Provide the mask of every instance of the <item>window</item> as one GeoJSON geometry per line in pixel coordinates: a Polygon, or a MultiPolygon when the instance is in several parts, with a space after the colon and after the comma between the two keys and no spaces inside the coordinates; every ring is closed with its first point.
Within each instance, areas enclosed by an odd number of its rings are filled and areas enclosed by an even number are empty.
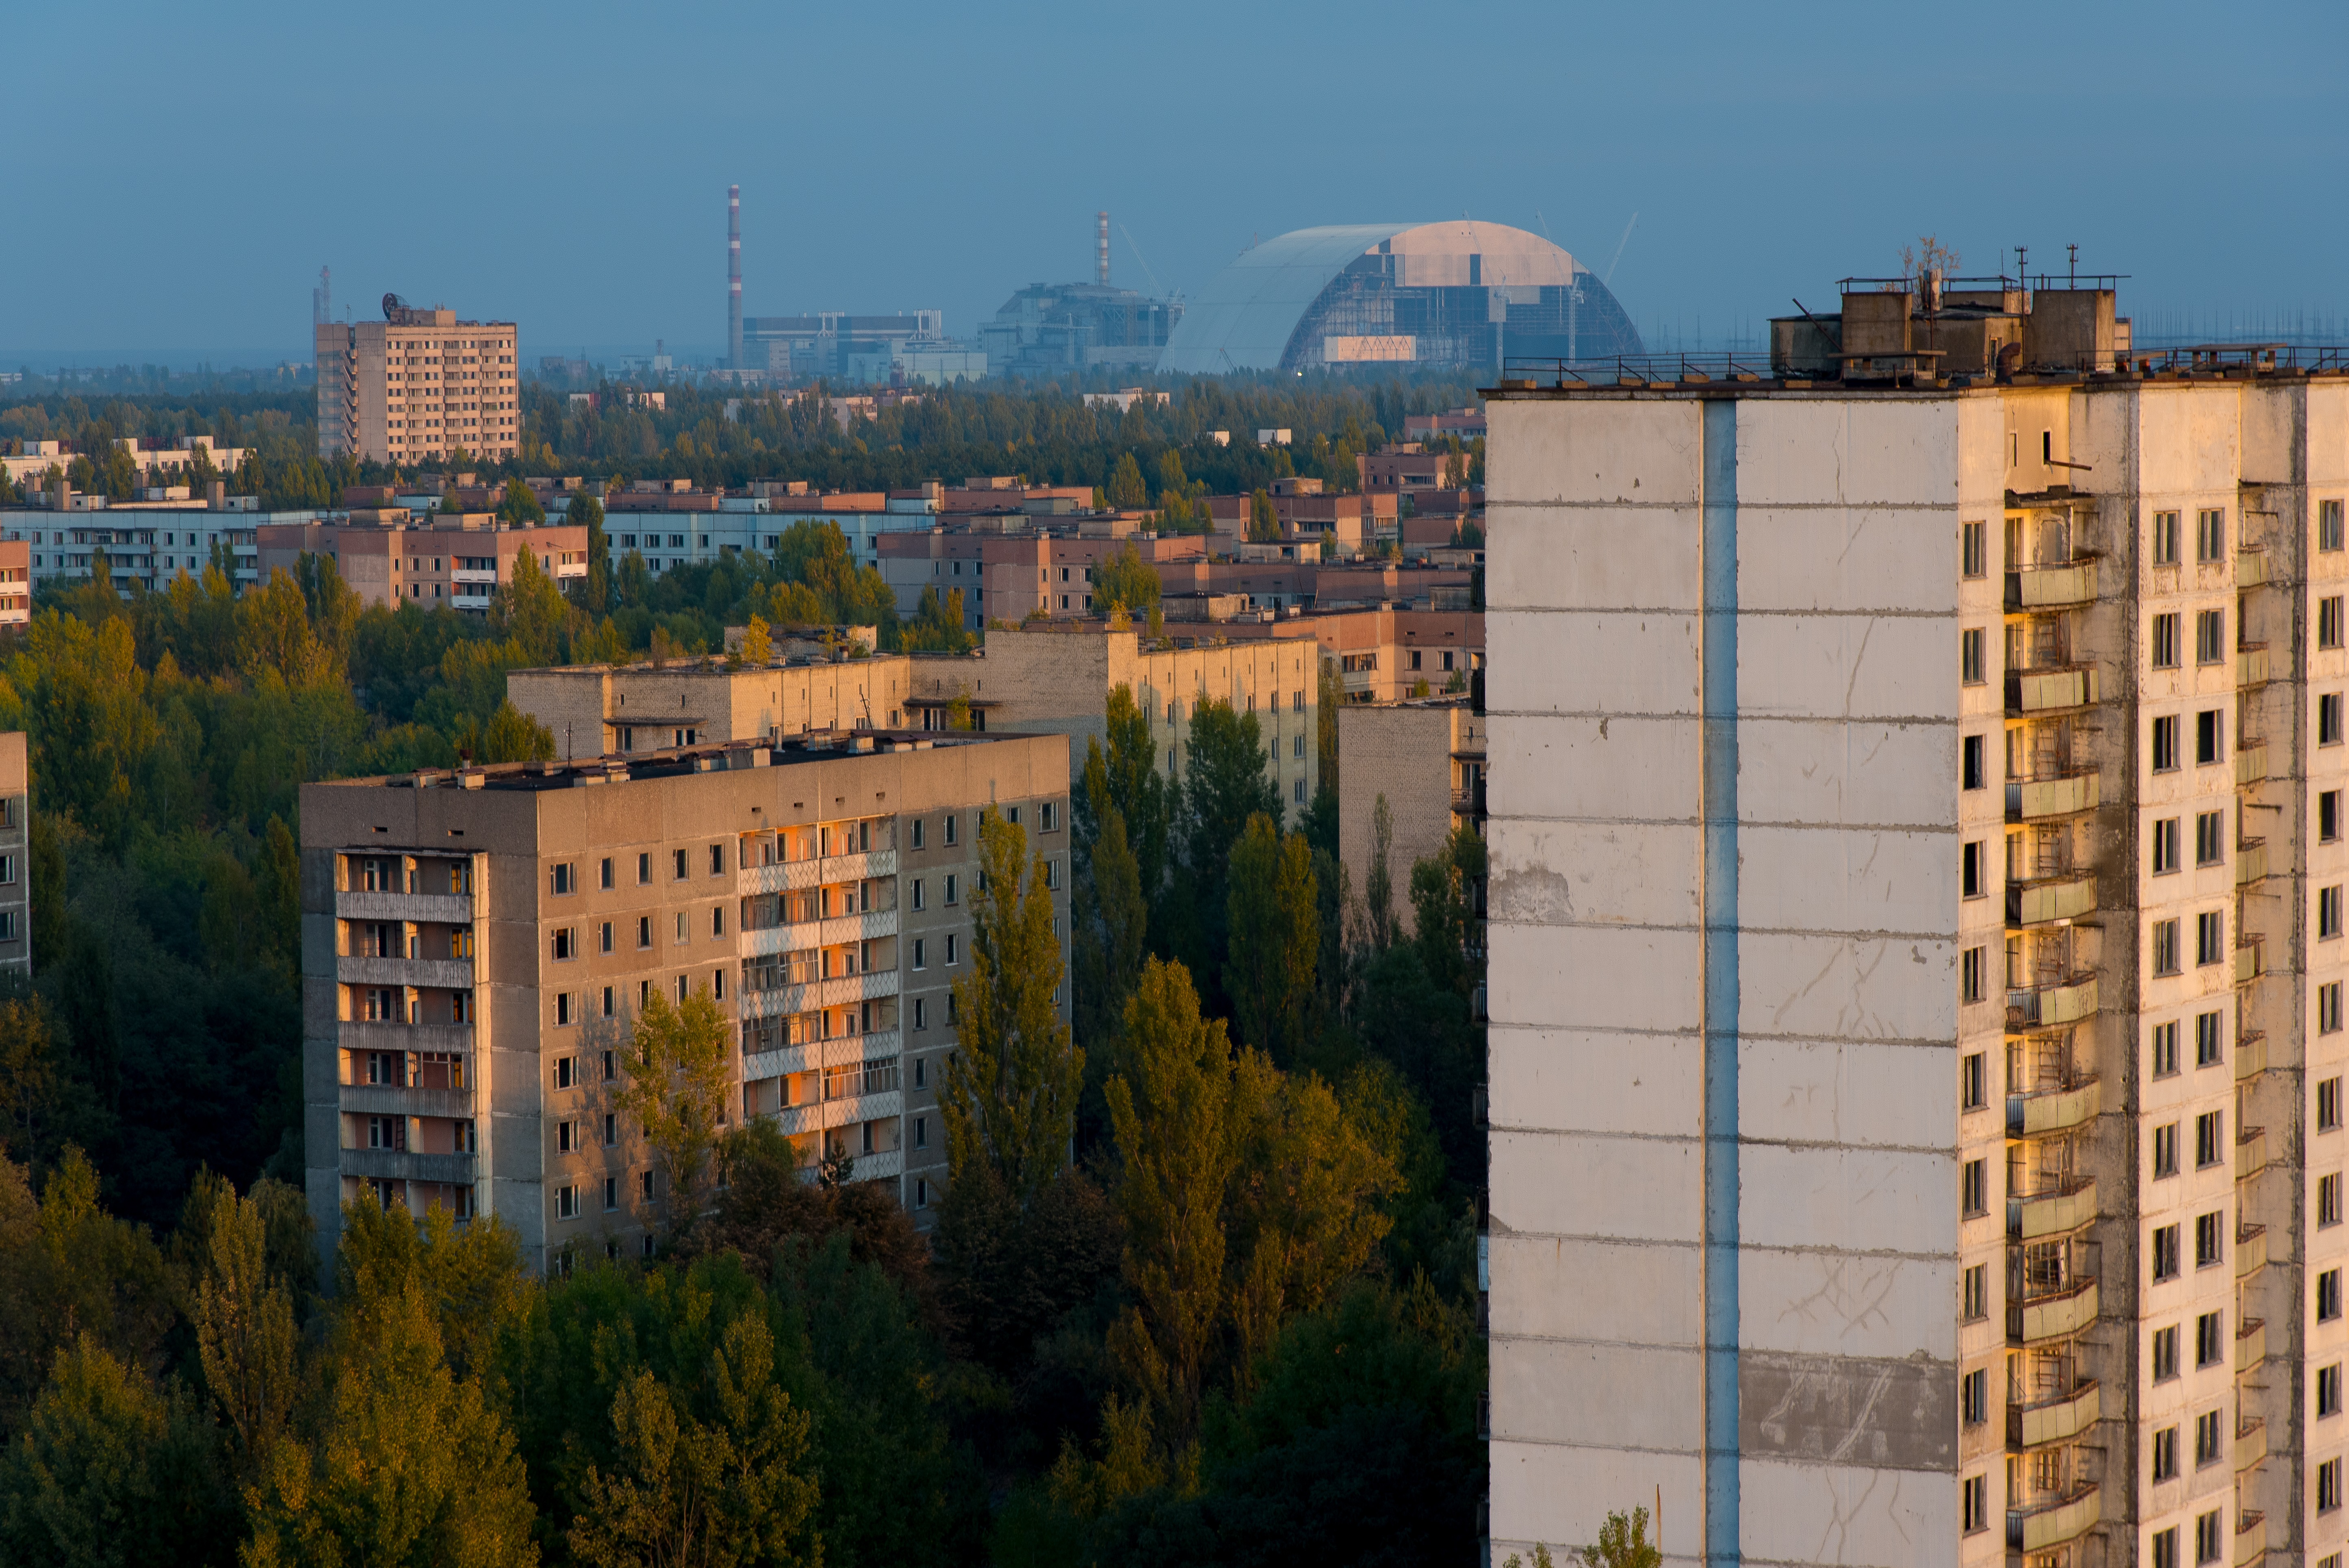
{"type": "Polygon", "coordinates": [[[573,1088],[578,1081],[576,1068],[576,1058],[573,1057],[556,1057],[554,1071],[554,1087],[559,1090],[573,1088]]]}
{"type": "Polygon", "coordinates": [[[725,868],[724,846],[720,844],[710,844],[708,849],[709,863],[709,872],[711,876],[724,875],[725,868]]]}
{"type": "Polygon", "coordinates": [[[606,1175],[603,1183],[603,1210],[607,1212],[616,1211],[619,1206],[617,1177],[606,1175]]]}
{"type": "Polygon", "coordinates": [[[2220,1511],[2212,1511],[2198,1516],[2195,1522],[2196,1535],[2196,1562],[2198,1566],[2220,1561],[2223,1549],[2220,1511]]]}
{"type": "Polygon", "coordinates": [[[2153,515],[2153,535],[2152,552],[2154,563],[2158,565],[2176,565],[2179,561],[2180,531],[2180,513],[2173,511],[2156,511],[2153,515]]]}
{"type": "Polygon", "coordinates": [[[673,880],[685,881],[688,875],[688,851],[681,848],[672,851],[673,880]]]}
{"type": "Polygon", "coordinates": [[[1984,1053],[1975,1052],[1963,1057],[1961,1064],[1961,1107],[1968,1110],[1981,1109],[1986,1104],[1986,1076],[1984,1053]]]}
{"type": "Polygon", "coordinates": [[[2336,981],[2321,985],[2318,990],[2318,1025],[2320,1034],[2338,1033],[2342,1028],[2342,983],[2336,981]]]}
{"type": "Polygon", "coordinates": [[[2195,1461],[2198,1468],[2218,1462],[2222,1456],[2219,1410],[2210,1410],[2197,1416],[2195,1422],[2195,1461]]]}
{"type": "Polygon", "coordinates": [[[2157,820],[2152,825],[2151,842],[2152,873],[2156,875],[2173,873],[2180,869],[2180,823],[2178,819],[2157,820]]]}
{"type": "Polygon", "coordinates": [[[2196,817],[2197,831],[2197,867],[2223,863],[2224,859],[2223,829],[2223,812],[2199,812],[2196,817]]]}
{"type": "Polygon", "coordinates": [[[2335,789],[2320,792],[2318,797],[2317,829],[2320,841],[2337,841],[2341,835],[2341,790],[2335,789]]]}
{"type": "Polygon", "coordinates": [[[2200,1315],[2197,1319],[2197,1351],[2196,1365],[2199,1368],[2217,1365],[2224,1359],[2225,1350],[2222,1335],[2222,1314],[2214,1312],[2200,1315]]]}
{"type": "Polygon", "coordinates": [[[1961,1171],[1962,1194],[1962,1212],[1969,1215],[1979,1215],[1987,1212],[1987,1161],[1983,1158],[1964,1162],[1961,1171]]]}
{"type": "Polygon", "coordinates": [[[1968,578],[1981,578],[1986,574],[1986,523],[1980,521],[1969,521],[1961,524],[1961,573],[1968,578]]]}
{"type": "MultiPolygon", "coordinates": [[[[926,998],[915,998],[913,1005],[913,1016],[912,1027],[916,1030],[926,1029],[926,998]]],[[[917,1060],[916,1067],[916,1087],[919,1087],[919,1064],[917,1060]]]]}
{"type": "Polygon", "coordinates": [[[2197,1269],[2217,1266],[2224,1260],[2224,1241],[2220,1213],[2215,1212],[2197,1216],[2195,1221],[2197,1269]]]}
{"type": "Polygon", "coordinates": [[[2179,1330],[2175,1325],[2154,1331],[2151,1340],[2152,1377],[2156,1382],[2177,1377],[2179,1374],[2179,1330]]]}
{"type": "Polygon", "coordinates": [[[2158,614],[2151,620],[2150,663],[2154,669],[2175,669],[2180,665],[2180,615],[2175,612],[2158,614]]]}
{"type": "Polygon", "coordinates": [[[557,993],[554,997],[555,1006],[555,1024],[559,1026],[569,1026],[575,1021],[573,1016],[573,995],[568,993],[557,993]]]}
{"type": "Polygon", "coordinates": [[[2316,1316],[2319,1323],[2338,1320],[2342,1315],[2342,1270],[2337,1267],[2319,1274],[2316,1285],[2316,1316]]]}
{"type": "Polygon", "coordinates": [[[1977,1264],[1967,1268],[1963,1274],[1963,1320],[1969,1322],[1983,1321],[1989,1316],[1987,1292],[1987,1264],[1977,1264]]]}
{"type": "Polygon", "coordinates": [[[649,852],[640,852],[637,857],[637,872],[636,880],[639,885],[647,885],[652,882],[651,864],[651,856],[649,852]]]}
{"type": "Polygon", "coordinates": [[[944,903],[950,908],[958,903],[958,878],[957,874],[949,873],[944,878],[944,903]]]}
{"type": "Polygon", "coordinates": [[[2222,738],[2222,716],[2219,709],[2199,711],[2196,716],[2196,762],[2198,766],[2212,765],[2221,761],[2222,738]]]}
{"type": "Polygon", "coordinates": [[[605,954],[612,953],[614,945],[613,925],[610,921],[600,923],[598,930],[599,952],[605,954]]]}
{"type": "Polygon", "coordinates": [[[616,886],[615,863],[612,858],[605,857],[601,860],[599,871],[599,885],[602,890],[609,891],[616,886]]]}
{"type": "Polygon", "coordinates": [[[923,820],[916,818],[911,821],[911,848],[917,850],[925,848],[925,824],[923,820]]]}
{"type": "Polygon", "coordinates": [[[956,845],[957,839],[957,818],[950,814],[943,819],[943,844],[949,847],[956,845]]]}
{"type": "Polygon", "coordinates": [[[710,911],[711,934],[713,938],[722,938],[725,934],[725,909],[722,904],[713,906],[710,911]]]}
{"type": "Polygon", "coordinates": [[[1961,1418],[1964,1425],[1978,1426],[1985,1424],[1989,1418],[1989,1399],[1986,1369],[1978,1369],[1963,1374],[1961,1380],[1961,1418]]]}
{"type": "Polygon", "coordinates": [[[2223,560],[2225,546],[2225,513],[2220,509],[2204,509],[2198,512],[2197,563],[2215,563],[2223,560]]]}
{"type": "Polygon", "coordinates": [[[2223,1045],[2221,1034],[2222,1014],[2213,1011],[2199,1014],[2196,1018],[2197,1062],[2198,1068],[2218,1065],[2223,1057],[2223,1045]]]}
{"type": "Polygon", "coordinates": [[[2321,1513],[2337,1511],[2342,1505],[2342,1460],[2336,1458],[2321,1463],[2317,1470],[2316,1508],[2321,1513]]]}
{"type": "Polygon", "coordinates": [[[2224,612],[2216,610],[2204,610],[2197,614],[2197,663],[2201,665],[2212,665],[2223,663],[2225,655],[2224,635],[2224,612]]]}
{"type": "Polygon", "coordinates": [[[2178,1170],[2178,1124],[2173,1123],[2157,1127],[2154,1132],[2152,1163],[2152,1172],[2155,1179],[2175,1176],[2178,1170]]]}
{"type": "Polygon", "coordinates": [[[556,895],[566,895],[575,892],[575,868],[569,863],[559,863],[553,866],[550,873],[551,892],[556,895]]]}
{"type": "Polygon", "coordinates": [[[2155,922],[2152,927],[2152,966],[2156,975],[2174,975],[2181,972],[2178,946],[2178,921],[2174,918],[2155,922]]]}
{"type": "MultiPolygon", "coordinates": [[[[1962,788],[1970,791],[1986,788],[1986,737],[1977,735],[1962,738],[1962,788]]],[[[1298,755],[1301,757],[1303,736],[1296,737],[1298,755]]]]}
{"type": "Polygon", "coordinates": [[[1961,631],[1961,682],[1966,685],[1982,685],[1986,682],[1985,662],[1986,633],[1978,627],[1961,631]]]}
{"type": "Polygon", "coordinates": [[[2223,927],[2224,916],[2222,912],[2206,912],[2197,915],[2197,966],[2216,965],[2223,961],[2223,927]]]}
{"type": "MultiPolygon", "coordinates": [[[[2177,1479],[2178,1472],[2178,1429],[2173,1426],[2155,1433],[2152,1445],[2152,1480],[2157,1482],[2177,1479]]],[[[2175,1534],[2173,1531],[2168,1532],[2174,1549],[2175,1534]]]]}
{"type": "Polygon", "coordinates": [[[2179,718],[2173,715],[2155,718],[2152,722],[2152,770],[2158,773],[2175,770],[2181,767],[2178,737],[2179,718]]]}
{"type": "Polygon", "coordinates": [[[557,1217],[561,1219],[574,1219],[579,1215],[578,1191],[575,1185],[566,1185],[557,1188],[557,1217]]]}
{"type": "Polygon", "coordinates": [[[553,934],[552,944],[552,955],[555,961],[569,961],[576,956],[575,934],[570,927],[557,928],[553,934]]]}
{"type": "Polygon", "coordinates": [[[913,1138],[914,1147],[918,1150],[928,1148],[926,1117],[917,1117],[914,1119],[913,1138]]]}
{"type": "Polygon", "coordinates": [[[1965,842],[1961,847],[1961,896],[1969,899],[1985,897],[1987,890],[1985,845],[1982,841],[1965,842]]]}
{"type": "Polygon", "coordinates": [[[2318,550],[2324,552],[2336,552],[2344,549],[2344,501],[2340,500],[2326,500],[2318,502],[2318,550]]]}
{"type": "Polygon", "coordinates": [[[2340,693],[2320,696],[2318,708],[2318,740],[2321,747],[2340,744],[2343,738],[2343,698],[2340,693]]]}
{"type": "Polygon", "coordinates": [[[2318,934],[2320,940],[2339,938],[2343,933],[2343,886],[2335,885],[2320,889],[2318,903],[2318,934]]]}
{"type": "Polygon", "coordinates": [[[2339,1415],[2342,1409],[2343,1380],[2343,1367],[2339,1362],[2318,1370],[2316,1381],[2316,1411],[2320,1418],[2339,1415]]]}
{"type": "Polygon", "coordinates": [[[1985,999],[1985,949],[1980,945],[1963,950],[1961,954],[1961,1001],[1978,1004],[1985,999]]]}
{"type": "Polygon", "coordinates": [[[2339,1130],[2342,1124],[2342,1078],[2335,1077],[2320,1081],[2317,1087],[2317,1127],[2320,1131],[2339,1130]]]}
{"type": "Polygon", "coordinates": [[[2317,1223],[2321,1228],[2340,1224],[2342,1218],[2342,1177],[2338,1171],[2319,1178],[2317,1185],[2317,1223]]]}
{"type": "Polygon", "coordinates": [[[675,913],[674,920],[675,943],[681,944],[689,943],[688,912],[681,910],[675,913]]]}
{"type": "Polygon", "coordinates": [[[918,971],[926,968],[926,944],[925,938],[917,937],[913,940],[912,948],[912,968],[918,971]]]}
{"type": "Polygon", "coordinates": [[[2342,595],[2332,595],[2320,600],[2318,606],[2318,645],[2321,649],[2340,649],[2344,645],[2344,599],[2342,595]]]}
{"type": "Polygon", "coordinates": [[[928,1207],[929,1192],[926,1179],[916,1179],[915,1185],[915,1207],[918,1210],[928,1207]]]}
{"type": "Polygon", "coordinates": [[[949,933],[945,937],[945,966],[955,967],[958,962],[958,939],[956,934],[949,933]]]}
{"type": "Polygon", "coordinates": [[[636,927],[636,946],[640,949],[647,949],[652,946],[653,941],[651,934],[651,917],[647,915],[638,916],[636,927]]]}
{"type": "Polygon", "coordinates": [[[1961,1482],[1962,1528],[1966,1533],[1978,1532],[1988,1529],[1990,1521],[1988,1477],[1980,1475],[1965,1478],[1961,1482]]]}
{"type": "Polygon", "coordinates": [[[1057,804],[1051,801],[1045,801],[1039,804],[1039,832],[1050,832],[1055,830],[1058,825],[1057,804]]]}
{"type": "Polygon", "coordinates": [[[2174,1224],[2155,1228],[2152,1233],[2151,1262],[2151,1277],[2156,1284],[2178,1278],[2181,1271],[2179,1226],[2174,1224]]]}

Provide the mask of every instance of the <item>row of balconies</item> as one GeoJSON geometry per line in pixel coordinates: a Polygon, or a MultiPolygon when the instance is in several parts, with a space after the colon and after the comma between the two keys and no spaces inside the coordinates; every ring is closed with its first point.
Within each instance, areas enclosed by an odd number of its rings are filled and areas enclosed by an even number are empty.
{"type": "Polygon", "coordinates": [[[898,1031],[891,1028],[779,1047],[775,1049],[744,1053],[742,1076],[747,1082],[812,1071],[823,1066],[836,1066],[844,1061],[895,1057],[900,1048],[898,1031]]]}
{"type": "Polygon", "coordinates": [[[899,912],[894,908],[743,931],[739,946],[744,956],[760,957],[802,952],[895,935],[899,929],[899,912]]]}
{"type": "Polygon", "coordinates": [[[737,1012],[743,1019],[785,1016],[898,995],[900,987],[900,975],[895,968],[793,984],[765,990],[742,989],[737,1012]]]}
{"type": "Polygon", "coordinates": [[[810,858],[740,868],[737,876],[738,891],[741,896],[802,891],[821,886],[891,877],[896,873],[897,851],[893,849],[879,849],[849,854],[810,858]]]}
{"type": "Polygon", "coordinates": [[[889,1089],[802,1102],[769,1114],[769,1119],[787,1136],[854,1126],[866,1121],[894,1119],[903,1113],[903,1089],[889,1089]]]}

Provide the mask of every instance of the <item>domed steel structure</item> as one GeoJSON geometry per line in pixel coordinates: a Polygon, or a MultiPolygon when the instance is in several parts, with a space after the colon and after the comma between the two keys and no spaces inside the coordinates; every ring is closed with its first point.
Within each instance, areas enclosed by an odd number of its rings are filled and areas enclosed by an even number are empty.
{"type": "Polygon", "coordinates": [[[1645,352],[1632,321],[1600,281],[1566,251],[1537,235],[1505,225],[1463,220],[1440,223],[1348,225],[1296,230],[1254,246],[1224,269],[1186,307],[1157,363],[1163,372],[1199,374],[1406,364],[1432,367],[1494,366],[1511,356],[1583,359],[1645,352]]]}

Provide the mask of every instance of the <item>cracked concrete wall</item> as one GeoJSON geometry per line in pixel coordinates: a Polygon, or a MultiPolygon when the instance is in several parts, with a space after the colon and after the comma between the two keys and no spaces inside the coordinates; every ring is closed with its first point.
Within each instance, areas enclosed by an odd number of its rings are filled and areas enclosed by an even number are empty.
{"type": "MultiPolygon", "coordinates": [[[[1957,521],[1961,442],[1957,399],[1758,398],[1737,407],[1739,976],[1739,1543],[1748,1562],[1956,1563],[1957,521]]],[[[1490,402],[1487,704],[1490,716],[1493,1551],[1590,1541],[1607,1512],[1662,1498],[1667,1561],[1694,1561],[1704,1536],[1702,717],[1702,406],[1696,398],[1633,397],[1490,402]]]]}

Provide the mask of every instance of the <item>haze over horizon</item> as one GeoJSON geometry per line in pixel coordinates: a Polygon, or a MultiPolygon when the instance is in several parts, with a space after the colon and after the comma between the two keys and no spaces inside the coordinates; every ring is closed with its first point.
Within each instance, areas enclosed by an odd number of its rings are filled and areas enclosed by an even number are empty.
{"type": "Polygon", "coordinates": [[[1669,19],[1502,4],[1457,21],[1394,4],[1297,13],[1210,5],[1165,20],[1073,5],[1030,7],[1019,21],[929,5],[887,15],[729,5],[643,15],[611,5],[339,14],[271,2],[210,15],[138,1],[25,15],[11,31],[19,61],[104,60],[105,69],[21,74],[11,119],[35,128],[15,189],[19,236],[0,253],[0,364],[227,356],[306,360],[309,290],[329,263],[337,311],[369,319],[386,291],[522,325],[526,362],[554,351],[710,353],[723,340],[726,186],[742,186],[746,312],[946,310],[948,332],[967,336],[1019,286],[1090,277],[1095,210],[1112,212],[1114,281],[1192,294],[1252,240],[1313,224],[1475,217],[1545,232],[1603,274],[1636,213],[1610,285],[1639,325],[1713,337],[1830,293],[1837,277],[1896,271],[1902,244],[1936,233],[1974,271],[2011,270],[2017,243],[2042,267],[2125,273],[2121,309],[2139,318],[2340,311],[2344,218],[2321,197],[2343,165],[2344,129],[2319,94],[2274,88],[2225,105],[2226,84],[2272,80],[2279,51],[2313,61],[2344,54],[2349,21],[2338,7],[2273,5],[2246,26],[2179,4],[2047,13],[2011,40],[1996,26],[1935,33],[1879,12],[1825,9],[1802,21],[1718,5],[1669,19]],[[2255,160],[2212,135],[2208,111],[2262,119],[2255,160]]]}

